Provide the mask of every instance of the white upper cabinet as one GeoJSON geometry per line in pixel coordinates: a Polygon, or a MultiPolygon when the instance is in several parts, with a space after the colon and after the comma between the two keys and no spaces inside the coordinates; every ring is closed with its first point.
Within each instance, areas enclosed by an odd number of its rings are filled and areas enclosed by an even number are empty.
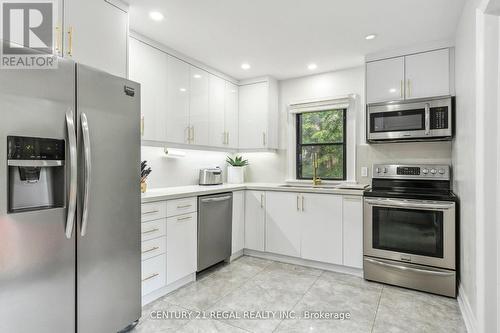
{"type": "Polygon", "coordinates": [[[367,103],[372,103],[405,99],[404,98],[404,57],[402,57],[371,62],[366,64],[366,83],[367,103]]]}
{"type": "Polygon", "coordinates": [[[227,81],[225,83],[225,118],[224,122],[225,126],[225,145],[230,148],[238,148],[238,97],[239,95],[238,86],[227,81]]]}
{"type": "Polygon", "coordinates": [[[266,78],[265,80],[242,84],[239,89],[239,149],[261,149],[269,148],[274,149],[278,148],[278,91],[276,79],[266,78]]]}
{"type": "Polygon", "coordinates": [[[277,254],[300,257],[301,237],[301,220],[303,217],[301,213],[301,194],[292,192],[266,192],[266,202],[267,206],[266,213],[266,251],[277,254]]]}
{"type": "Polygon", "coordinates": [[[127,77],[127,51],[128,29],[128,15],[126,7],[122,9],[103,0],[64,0],[64,28],[59,32],[63,35],[61,38],[64,42],[61,50],[64,56],[83,64],[88,65],[118,76],[123,77],[127,77]]]}
{"type": "Polygon", "coordinates": [[[191,129],[191,138],[189,143],[197,145],[207,145],[209,138],[209,73],[208,73],[193,66],[190,66],[189,113],[189,125],[191,129]]]}
{"type": "Polygon", "coordinates": [[[190,77],[190,66],[186,63],[172,56],[168,56],[168,66],[167,87],[166,123],[167,129],[167,142],[191,144],[193,135],[189,122],[189,107],[190,99],[189,95],[190,77]]]}
{"type": "Polygon", "coordinates": [[[370,62],[366,64],[366,85],[367,103],[373,103],[407,99],[423,98],[452,95],[450,48],[437,50],[388,59],[370,62]]]}
{"type": "Polygon", "coordinates": [[[129,44],[129,52],[130,56],[129,67],[129,78],[141,84],[141,137],[143,140],[162,141],[166,141],[167,137],[166,126],[167,122],[166,113],[167,97],[166,99],[168,73],[167,68],[168,59],[166,54],[138,40],[131,38],[129,44]]]}
{"type": "Polygon", "coordinates": [[[343,217],[342,212],[342,196],[336,195],[328,195],[307,193],[303,195],[301,226],[302,233],[301,248],[301,254],[302,258],[312,260],[335,264],[343,264],[343,238],[342,221],[343,217]]]}
{"type": "Polygon", "coordinates": [[[419,98],[450,95],[450,49],[444,49],[435,51],[406,56],[405,59],[406,86],[406,98],[419,98]]]}
{"type": "Polygon", "coordinates": [[[209,91],[210,89],[209,100],[210,128],[209,130],[210,134],[210,138],[208,142],[210,146],[219,147],[223,147],[225,144],[226,135],[225,134],[225,81],[222,79],[214,75],[210,75],[209,82],[209,91]]]}

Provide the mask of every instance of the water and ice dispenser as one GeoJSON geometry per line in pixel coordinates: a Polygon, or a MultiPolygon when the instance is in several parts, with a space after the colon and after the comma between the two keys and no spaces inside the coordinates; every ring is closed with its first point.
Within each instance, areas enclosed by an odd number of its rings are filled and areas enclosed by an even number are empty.
{"type": "Polygon", "coordinates": [[[7,155],[8,173],[8,212],[12,213],[61,207],[64,207],[65,199],[65,144],[64,140],[14,136],[7,136],[8,151],[7,155]]]}

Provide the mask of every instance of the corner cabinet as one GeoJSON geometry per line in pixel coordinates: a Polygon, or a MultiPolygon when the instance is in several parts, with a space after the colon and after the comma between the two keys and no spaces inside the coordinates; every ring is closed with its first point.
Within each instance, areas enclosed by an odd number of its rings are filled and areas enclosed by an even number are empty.
{"type": "Polygon", "coordinates": [[[367,103],[372,103],[433,97],[450,95],[454,94],[452,78],[452,49],[448,48],[436,50],[398,57],[368,62],[366,65],[366,85],[367,103]]]}
{"type": "Polygon", "coordinates": [[[128,31],[128,6],[119,0],[88,0],[84,1],[78,0],[64,0],[64,24],[63,28],[57,31],[62,35],[55,40],[62,40],[62,45],[58,45],[59,55],[96,68],[121,77],[127,77],[127,53],[128,31]]]}
{"type": "Polygon", "coordinates": [[[239,94],[239,149],[278,149],[278,120],[279,116],[278,109],[278,84],[276,80],[269,77],[259,80],[245,81],[240,83],[239,94]]]}
{"type": "Polygon", "coordinates": [[[261,251],[265,251],[265,234],[266,212],[266,192],[260,191],[246,191],[245,196],[245,223],[244,244],[246,249],[261,251]]]}

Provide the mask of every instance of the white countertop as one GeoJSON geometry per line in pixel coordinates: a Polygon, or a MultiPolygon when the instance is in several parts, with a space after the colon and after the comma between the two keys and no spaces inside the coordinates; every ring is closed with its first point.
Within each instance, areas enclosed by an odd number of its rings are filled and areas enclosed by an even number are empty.
{"type": "Polygon", "coordinates": [[[314,193],[361,196],[363,195],[363,190],[355,189],[345,189],[317,187],[315,188],[311,186],[310,187],[297,185],[290,186],[292,185],[283,186],[283,183],[246,183],[242,184],[229,184],[204,186],[196,185],[173,187],[151,189],[141,195],[142,204],[143,203],[189,197],[203,195],[242,190],[251,190],[274,191],[291,192],[314,193]]]}

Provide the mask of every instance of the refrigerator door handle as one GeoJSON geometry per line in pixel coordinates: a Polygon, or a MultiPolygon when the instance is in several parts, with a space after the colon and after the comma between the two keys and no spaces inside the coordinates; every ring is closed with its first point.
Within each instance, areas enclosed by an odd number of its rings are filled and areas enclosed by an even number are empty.
{"type": "Polygon", "coordinates": [[[66,239],[70,239],[72,236],[76,209],[77,191],[77,152],[76,131],[75,127],[74,114],[72,109],[68,109],[66,113],[66,122],[68,134],[69,148],[70,161],[69,172],[69,178],[70,178],[68,202],[67,219],[65,230],[66,239]]]}
{"type": "Polygon", "coordinates": [[[84,187],[85,185],[84,191],[83,206],[82,217],[81,232],[81,236],[85,236],[87,230],[88,220],[88,211],[90,190],[91,170],[91,155],[90,138],[88,122],[87,118],[85,113],[81,113],[81,123],[83,139],[83,149],[85,162],[84,177],[85,175],[84,187]]]}

